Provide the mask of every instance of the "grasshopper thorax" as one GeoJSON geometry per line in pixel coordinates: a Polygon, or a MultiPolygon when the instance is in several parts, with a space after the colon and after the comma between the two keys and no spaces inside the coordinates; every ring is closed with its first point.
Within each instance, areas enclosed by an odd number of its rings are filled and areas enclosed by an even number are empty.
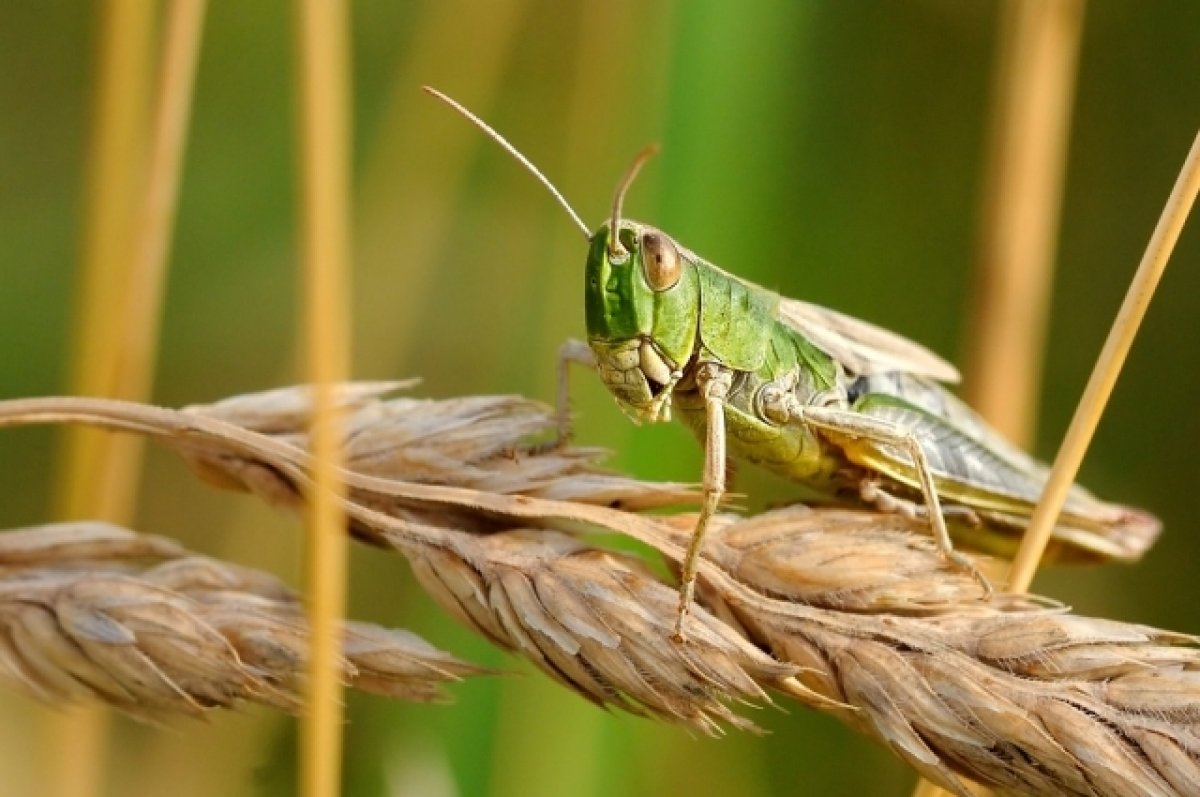
{"type": "Polygon", "coordinates": [[[585,274],[585,302],[588,340],[599,361],[602,379],[627,413],[640,420],[657,420],[663,417],[668,396],[695,352],[699,311],[699,291],[694,256],[679,247],[668,235],[650,226],[623,219],[616,224],[616,241],[612,237],[612,224],[604,224],[591,238],[585,274]]]}

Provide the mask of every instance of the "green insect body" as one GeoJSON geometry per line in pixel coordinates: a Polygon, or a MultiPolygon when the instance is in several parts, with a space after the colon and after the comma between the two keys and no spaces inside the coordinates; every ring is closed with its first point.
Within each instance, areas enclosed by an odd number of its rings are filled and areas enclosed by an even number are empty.
{"type": "MultiPolygon", "coordinates": [[[[810,305],[800,305],[815,316],[809,322],[851,326],[838,332],[843,338],[871,336],[870,346],[898,348],[891,357],[910,361],[914,373],[880,355],[874,363],[851,351],[848,355],[865,374],[851,372],[835,355],[822,350],[780,312],[794,302],[721,270],[647,226],[626,219],[620,223],[622,246],[630,254],[622,264],[610,262],[607,226],[594,233],[585,270],[588,343],[595,355],[599,374],[625,413],[638,422],[667,420],[672,407],[703,442],[706,434],[706,407],[696,390],[695,369],[704,362],[716,362],[735,372],[723,408],[728,454],[806,485],[820,500],[839,505],[863,503],[860,487],[864,480],[877,480],[889,495],[920,502],[920,484],[911,458],[904,451],[871,438],[813,428],[790,417],[784,404],[839,408],[912,431],[925,449],[952,535],[963,545],[999,555],[1012,556],[1043,488],[1048,470],[993,431],[977,414],[924,371],[952,380],[956,374],[932,355],[884,331],[810,305]],[[642,240],[649,238],[657,251],[670,246],[679,259],[681,273],[675,285],[658,291],[649,283],[642,240]]],[[[1076,485],[1059,519],[1048,557],[1060,561],[1135,560],[1151,544],[1159,529],[1158,520],[1138,510],[1102,502],[1076,485]]]]}
{"type": "MultiPolygon", "coordinates": [[[[610,220],[592,234],[554,186],[515,148],[465,108],[439,92],[427,89],[471,120],[511,154],[546,186],[589,239],[584,288],[588,346],[568,342],[559,369],[560,442],[570,436],[565,365],[572,359],[594,367],[622,410],[636,422],[665,422],[675,410],[705,447],[704,500],[682,568],[677,638],[682,640],[704,534],[723,494],[726,458],[747,460],[804,485],[822,501],[837,505],[864,505],[926,517],[943,556],[990,588],[971,562],[952,548],[950,532],[963,544],[992,553],[1012,555],[1046,484],[1048,469],[1006,441],[940,383],[958,381],[958,371],[928,350],[888,331],[825,308],[787,298],[717,268],[651,226],[620,218],[624,194],[650,151],[640,154],[618,187],[610,220]]],[[[1100,501],[1082,488],[1074,486],[1056,526],[1049,555],[1064,560],[1135,560],[1153,543],[1161,526],[1146,512],[1100,501]]]]}

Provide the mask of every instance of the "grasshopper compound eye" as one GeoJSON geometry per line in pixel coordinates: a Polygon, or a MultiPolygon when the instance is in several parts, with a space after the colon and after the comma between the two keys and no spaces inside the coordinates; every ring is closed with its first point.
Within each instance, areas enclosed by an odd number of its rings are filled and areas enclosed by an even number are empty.
{"type": "Polygon", "coordinates": [[[667,290],[677,284],[681,276],[682,268],[679,252],[671,239],[659,232],[651,230],[643,233],[641,239],[643,265],[647,281],[653,290],[659,292],[667,290]]]}

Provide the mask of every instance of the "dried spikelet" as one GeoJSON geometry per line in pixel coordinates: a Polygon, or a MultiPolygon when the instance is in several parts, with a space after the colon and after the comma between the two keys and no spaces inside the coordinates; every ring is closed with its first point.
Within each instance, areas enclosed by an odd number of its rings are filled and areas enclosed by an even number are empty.
{"type": "MultiPolygon", "coordinates": [[[[167,563],[144,573],[144,578],[153,584],[168,584],[204,606],[205,619],[232,643],[242,660],[269,675],[272,683],[285,687],[290,700],[298,699],[307,651],[308,637],[305,615],[297,596],[288,587],[267,574],[202,557],[192,557],[167,563]]],[[[350,685],[360,690],[413,701],[428,702],[446,700],[442,685],[486,670],[461,661],[437,649],[410,632],[347,620],[343,625],[343,669],[350,685]]]]}
{"type": "MultiPolygon", "coordinates": [[[[0,673],[39,698],[55,704],[86,699],[103,701],[130,714],[152,720],[180,713],[198,715],[208,709],[255,701],[290,710],[299,709],[308,631],[296,595],[273,576],[188,554],[181,547],[160,538],[144,537],[108,524],[79,522],[0,535],[0,673]],[[148,559],[167,560],[146,570],[139,566],[148,559]]],[[[435,649],[410,633],[347,621],[343,636],[343,669],[350,684],[366,691],[412,700],[442,700],[442,684],[482,671],[435,649]]]]}
{"type": "MultiPolygon", "coordinates": [[[[403,398],[382,399],[383,394],[410,384],[406,382],[346,384],[341,393],[346,410],[345,469],[358,474],[408,482],[468,488],[494,494],[521,495],[638,510],[672,505],[695,500],[695,490],[683,484],[642,482],[602,470],[597,463],[606,453],[601,449],[573,447],[553,448],[533,441],[555,430],[555,420],[545,405],[517,396],[481,396],[438,400],[403,398]]],[[[310,391],[300,386],[240,396],[209,405],[194,405],[185,411],[261,432],[304,451],[308,448],[306,421],[310,391]]],[[[248,489],[275,504],[294,504],[300,500],[294,485],[258,460],[236,458],[223,451],[214,456],[202,449],[192,449],[186,457],[201,475],[221,486],[248,489]]]]}
{"type": "MultiPolygon", "coordinates": [[[[794,506],[744,519],[727,516],[718,519],[719,533],[715,533],[705,555],[736,579],[763,594],[795,603],[854,613],[881,613],[931,616],[943,611],[959,615],[974,612],[989,614],[1021,608],[1043,608],[1049,603],[1043,599],[1024,595],[1001,594],[982,602],[978,583],[968,572],[946,568],[923,522],[894,515],[846,509],[812,509],[794,506]]],[[[677,528],[681,545],[691,529],[690,518],[677,528]]]]}
{"type": "Polygon", "coordinates": [[[175,713],[198,714],[206,707],[229,706],[239,700],[272,696],[273,691],[254,669],[242,662],[228,641],[207,623],[185,597],[122,574],[77,572],[72,574],[39,573],[7,578],[0,590],[0,612],[5,632],[3,658],[9,675],[37,696],[54,703],[85,697],[102,700],[128,713],[149,718],[175,713]]]}
{"type": "Polygon", "coordinates": [[[769,702],[764,686],[777,685],[794,673],[794,668],[771,659],[704,610],[697,611],[687,646],[669,644],[678,592],[653,576],[639,559],[590,548],[571,537],[543,530],[517,530],[480,537],[458,534],[445,547],[419,546],[400,538],[397,546],[407,555],[420,582],[447,610],[498,644],[520,652],[553,677],[599,705],[615,705],[629,711],[683,723],[712,734],[724,723],[748,729],[754,725],[728,709],[726,701],[769,702]]]}
{"type": "Polygon", "coordinates": [[[780,658],[804,667],[799,679],[816,692],[857,710],[832,710],[853,727],[877,737],[929,779],[958,794],[968,794],[955,773],[1012,794],[1190,794],[1200,789],[1200,654],[1194,638],[1135,625],[1072,615],[1024,596],[1004,596],[982,603],[966,575],[945,571],[932,547],[898,532],[908,521],[858,512],[787,509],[725,526],[712,555],[726,570],[707,570],[708,594],[754,639],[780,658]],[[892,585],[897,601],[878,588],[893,577],[871,565],[895,560],[913,583],[892,585]],[[826,518],[837,533],[839,557],[817,539],[826,518]],[[933,580],[945,582],[925,607],[913,599],[933,580]],[[865,560],[863,583],[855,584],[853,572],[860,557],[865,560]]]}

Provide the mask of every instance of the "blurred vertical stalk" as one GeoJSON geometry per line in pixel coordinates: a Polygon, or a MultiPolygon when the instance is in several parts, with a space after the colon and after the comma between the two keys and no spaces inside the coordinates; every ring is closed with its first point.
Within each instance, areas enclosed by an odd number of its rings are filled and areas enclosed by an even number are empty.
{"type": "MultiPolygon", "coordinates": [[[[77,313],[69,392],[146,400],[152,381],[162,294],[204,9],[203,0],[182,0],[170,5],[161,59],[149,164],[141,160],[155,9],[150,3],[110,2],[103,10],[94,122],[88,172],[81,298],[77,313]]],[[[128,525],[136,502],[142,450],[140,441],[74,428],[64,438],[56,501],[58,516],[103,518],[128,525]]],[[[47,793],[73,796],[99,793],[108,716],[100,709],[88,708],[55,721],[54,779],[47,793]]]]}
{"type": "Polygon", "coordinates": [[[1084,6],[1083,0],[1010,0],[1004,5],[982,216],[980,248],[969,334],[965,387],[967,400],[1004,435],[1026,447],[1034,435],[1048,309],[1058,232],[1068,138],[1084,6]]]}
{"type": "Polygon", "coordinates": [[[347,4],[334,0],[300,0],[297,4],[300,183],[299,219],[304,276],[304,335],[309,379],[314,386],[314,413],[311,425],[314,487],[310,498],[305,572],[312,646],[307,674],[307,710],[301,728],[300,772],[301,792],[310,797],[328,797],[340,791],[342,744],[342,685],[336,659],[340,646],[338,625],[345,608],[347,549],[344,514],[338,502],[345,489],[335,474],[341,465],[341,420],[335,406],[333,385],[348,377],[349,348],[347,275],[349,263],[349,96],[347,4]]]}
{"type": "MultiPolygon", "coordinates": [[[[995,76],[992,117],[980,229],[980,245],[967,344],[965,399],[1005,436],[1027,449],[1033,443],[1064,180],[1067,148],[1084,9],[1084,0],[1009,0],[1002,7],[1001,34],[995,76]]],[[[922,780],[914,792],[915,797],[933,797],[946,793],[938,787],[922,780]]]]}

